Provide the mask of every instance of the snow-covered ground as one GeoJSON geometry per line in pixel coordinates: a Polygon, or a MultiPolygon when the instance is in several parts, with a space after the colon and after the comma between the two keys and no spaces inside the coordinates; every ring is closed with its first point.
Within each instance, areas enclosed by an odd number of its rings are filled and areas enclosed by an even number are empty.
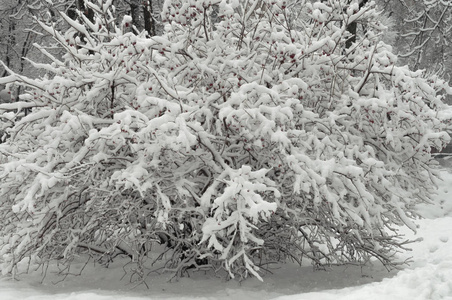
{"type": "Polygon", "coordinates": [[[412,239],[422,237],[422,241],[411,245],[412,251],[401,254],[401,258],[412,257],[413,261],[411,265],[400,271],[389,272],[379,265],[362,267],[350,266],[334,267],[328,270],[315,271],[310,267],[298,267],[291,264],[282,265],[271,269],[272,274],[265,275],[263,283],[253,278],[240,283],[233,281],[227,281],[217,278],[210,278],[208,274],[199,272],[175,282],[169,283],[167,277],[161,276],[148,280],[148,289],[143,285],[136,287],[129,283],[127,275],[122,281],[123,269],[112,267],[107,269],[89,264],[83,276],[72,276],[58,283],[59,278],[50,271],[42,284],[41,271],[20,276],[20,282],[0,277],[0,300],[19,299],[23,300],[40,299],[73,300],[88,299],[96,300],[181,299],[257,299],[261,300],[268,299],[288,300],[303,299],[361,299],[452,299],[452,173],[443,170],[444,180],[439,189],[435,206],[422,208],[425,219],[418,220],[419,228],[417,235],[404,228],[402,232],[412,239]]]}

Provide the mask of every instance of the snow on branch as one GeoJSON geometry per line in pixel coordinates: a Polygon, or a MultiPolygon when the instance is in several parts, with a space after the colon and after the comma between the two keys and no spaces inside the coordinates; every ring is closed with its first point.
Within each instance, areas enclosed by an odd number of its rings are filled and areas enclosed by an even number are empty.
{"type": "Polygon", "coordinates": [[[68,263],[78,255],[91,255],[106,264],[118,255],[127,255],[141,277],[152,271],[167,270],[181,276],[192,269],[211,269],[241,280],[251,274],[262,280],[264,272],[263,264],[273,261],[309,259],[314,265],[351,262],[365,263],[374,256],[389,267],[398,265],[393,255],[402,245],[393,225],[408,226],[414,230],[415,204],[430,201],[437,173],[431,153],[449,143],[449,136],[444,132],[450,120],[450,109],[442,101],[451,88],[441,80],[397,65],[397,56],[380,40],[384,27],[379,22],[379,14],[371,2],[361,8],[344,0],[322,2],[278,0],[228,1],[165,1],[162,14],[167,23],[163,35],[151,38],[130,32],[130,16],[107,25],[98,20],[112,20],[113,12],[107,1],[91,4],[97,21],[62,18],[72,28],[67,31],[41,24],[66,53],[59,59],[49,56],[53,61],[47,75],[32,80],[15,73],[1,81],[26,87],[20,102],[0,105],[5,135],[4,143],[0,144],[0,190],[2,205],[0,211],[0,260],[3,272],[12,272],[22,259],[31,256],[36,264],[65,259],[68,263]],[[346,22],[362,22],[368,28],[351,42],[346,22]]]}

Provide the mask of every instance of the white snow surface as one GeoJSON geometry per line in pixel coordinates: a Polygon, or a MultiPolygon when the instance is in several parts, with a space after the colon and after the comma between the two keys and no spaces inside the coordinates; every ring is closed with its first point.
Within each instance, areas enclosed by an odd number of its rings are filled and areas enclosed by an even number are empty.
{"type": "MultiPolygon", "coordinates": [[[[63,282],[50,267],[42,284],[41,270],[20,275],[18,281],[5,277],[0,277],[0,299],[42,300],[46,299],[65,300],[77,300],[88,299],[93,300],[196,299],[257,299],[261,300],[270,299],[285,300],[308,299],[360,299],[452,299],[452,198],[452,171],[443,170],[443,180],[439,187],[434,206],[420,206],[424,218],[415,221],[420,226],[416,235],[408,229],[399,230],[409,238],[423,240],[409,245],[412,251],[401,253],[399,259],[412,257],[413,262],[402,270],[389,272],[382,266],[376,263],[372,266],[361,267],[355,266],[335,266],[325,270],[314,270],[309,266],[300,267],[289,263],[268,268],[273,274],[263,274],[264,283],[252,278],[240,283],[234,280],[226,281],[201,272],[194,273],[175,282],[168,282],[170,275],[151,276],[147,282],[149,289],[142,285],[136,286],[129,283],[130,276],[125,276],[121,265],[106,268],[90,263],[86,268],[82,276],[69,276],[63,282]]],[[[74,266],[80,269],[83,264],[74,266]]]]}

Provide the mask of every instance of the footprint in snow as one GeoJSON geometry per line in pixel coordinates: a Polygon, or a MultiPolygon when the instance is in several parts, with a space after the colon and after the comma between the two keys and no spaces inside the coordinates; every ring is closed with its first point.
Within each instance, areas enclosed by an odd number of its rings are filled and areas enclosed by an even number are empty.
{"type": "Polygon", "coordinates": [[[439,246],[438,245],[434,245],[429,248],[430,253],[432,253],[436,252],[439,248],[439,246]]]}

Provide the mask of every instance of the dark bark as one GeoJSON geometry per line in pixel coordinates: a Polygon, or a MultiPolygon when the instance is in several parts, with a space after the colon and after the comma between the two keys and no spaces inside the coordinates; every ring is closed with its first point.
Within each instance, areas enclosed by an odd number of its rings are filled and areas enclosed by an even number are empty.
{"type": "MultiPolygon", "coordinates": [[[[16,43],[14,30],[15,32],[15,22],[10,17],[9,21],[6,50],[5,61],[5,65],[9,68],[11,68],[11,58],[10,58],[13,53],[13,51],[12,47],[14,47],[15,43],[16,43]]],[[[5,69],[1,76],[2,77],[4,77],[8,75],[8,71],[5,69]]]]}
{"type": "Polygon", "coordinates": [[[92,22],[94,22],[94,11],[91,9],[85,6],[84,0],[78,0],[77,3],[77,8],[92,22]]]}
{"type": "Polygon", "coordinates": [[[153,17],[153,0],[146,0],[145,2],[143,14],[144,18],[145,29],[148,35],[151,37],[156,35],[156,28],[155,21],[153,17]]]}
{"type": "MultiPolygon", "coordinates": [[[[347,25],[347,30],[351,35],[351,36],[346,42],[346,48],[349,49],[356,40],[357,28],[357,23],[356,21],[351,23],[347,25]]],[[[369,0],[359,0],[359,9],[361,9],[368,1],[369,0]]]]}
{"type": "Polygon", "coordinates": [[[140,11],[140,6],[137,0],[131,0],[129,6],[130,4],[130,14],[132,18],[132,25],[133,31],[136,35],[137,34],[142,31],[143,27],[141,22],[140,21],[140,14],[139,9],[140,11]]]}
{"type": "Polygon", "coordinates": [[[91,9],[85,6],[85,0],[76,0],[75,5],[76,6],[73,5],[67,9],[67,14],[70,18],[75,20],[78,16],[76,11],[80,11],[81,12],[92,22],[94,22],[94,11],[91,9]]]}

